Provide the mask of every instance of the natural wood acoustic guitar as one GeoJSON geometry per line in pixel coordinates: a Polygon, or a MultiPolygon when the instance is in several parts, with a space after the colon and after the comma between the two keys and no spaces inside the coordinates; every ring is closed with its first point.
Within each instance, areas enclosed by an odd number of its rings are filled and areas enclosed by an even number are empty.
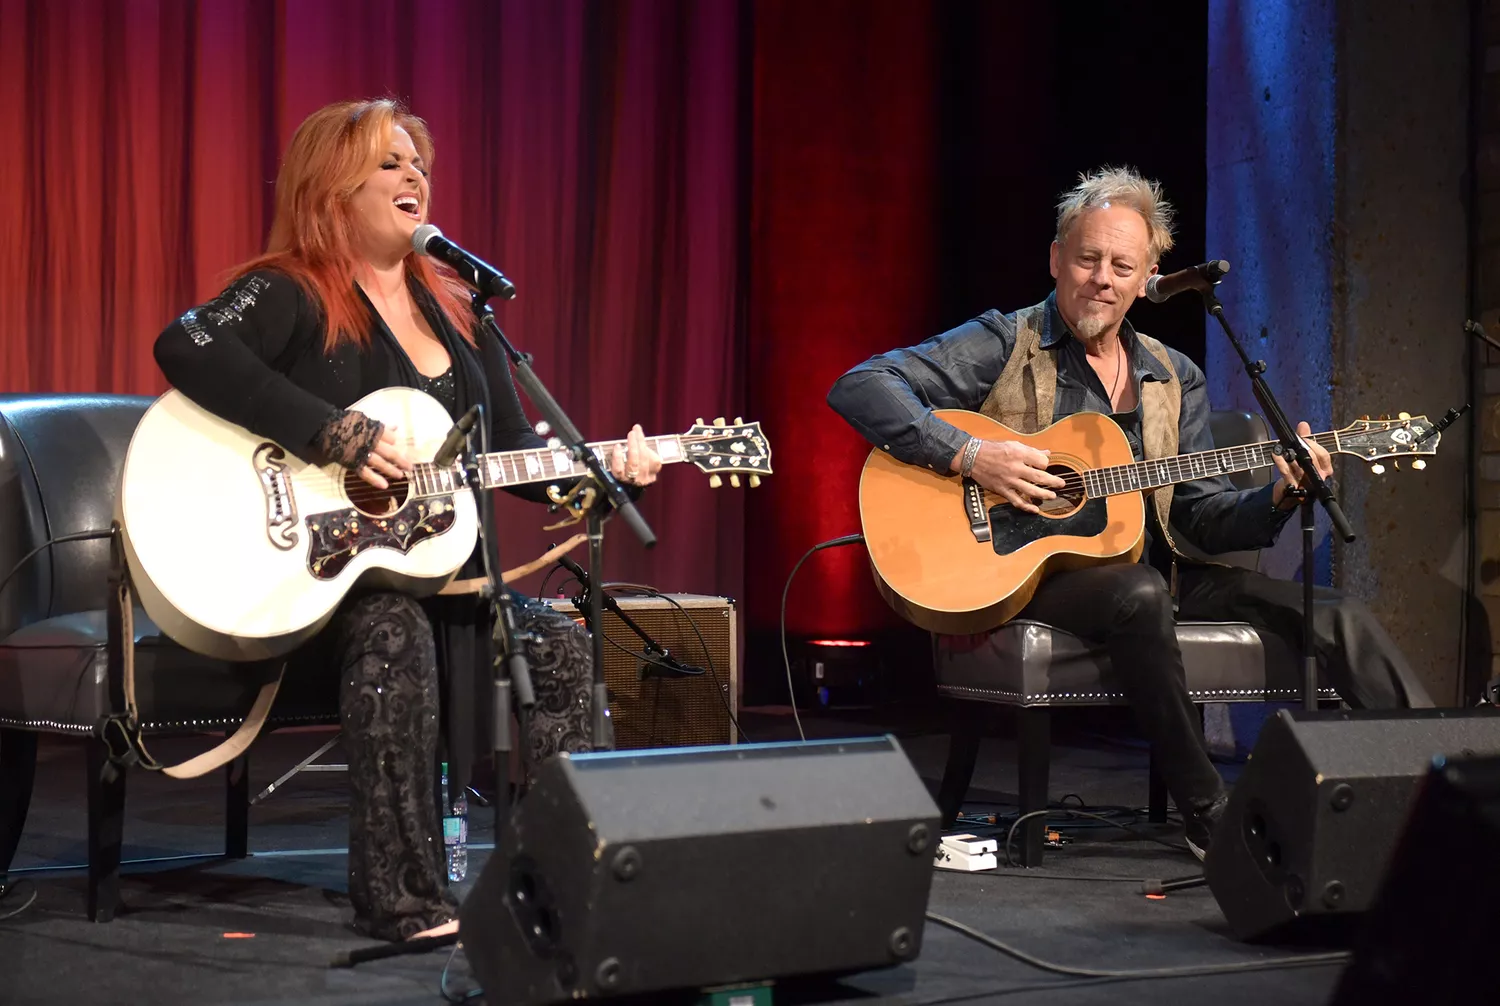
{"type": "MultiPolygon", "coordinates": [[[[878,449],[871,452],[862,472],[859,494],[862,528],[879,589],[897,612],[920,627],[937,632],[959,634],[987,631],[1009,620],[1028,603],[1041,580],[1052,572],[1100,564],[1138,561],[1143,549],[1147,494],[1156,487],[1270,466],[1282,448],[1278,442],[1255,443],[1149,461],[1135,461],[1124,431],[1105,414],[1080,412],[1028,436],[979,414],[962,410],[938,410],[936,414],[965,432],[986,440],[1017,441],[1050,453],[1049,472],[1064,479],[1067,485],[1035,515],[1018,509],[972,480],[903,463],[878,449]]],[[[1413,457],[1412,468],[1425,465],[1419,456],[1435,454],[1441,434],[1426,417],[1401,414],[1397,419],[1363,420],[1310,438],[1330,451],[1372,462],[1413,457]]]]}

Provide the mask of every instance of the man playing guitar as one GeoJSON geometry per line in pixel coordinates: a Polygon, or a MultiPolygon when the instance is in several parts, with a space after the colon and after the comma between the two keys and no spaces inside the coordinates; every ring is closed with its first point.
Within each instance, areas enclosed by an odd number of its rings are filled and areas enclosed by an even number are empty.
{"type": "MultiPolygon", "coordinates": [[[[1204,374],[1187,357],[1135,331],[1125,316],[1172,243],[1172,211],[1157,184],[1128,169],[1104,169],[1083,177],[1060,201],[1050,266],[1057,288],[1042,304],[1006,315],[994,310],[919,345],[874,357],[840,377],[829,394],[829,404],[877,448],[904,463],[970,478],[1021,510],[1035,514],[1065,483],[1047,470],[1048,454],[1021,443],[973,438],[933,412],[939,409],[978,410],[1008,426],[1030,432],[1079,412],[1105,413],[1123,430],[1137,460],[1212,449],[1204,374]]],[[[1295,653],[1302,637],[1301,585],[1237,567],[1194,562],[1177,551],[1172,535],[1181,535],[1209,554],[1271,546],[1300,500],[1300,470],[1277,456],[1280,481],[1259,489],[1239,491],[1222,475],[1160,488],[1148,511],[1143,559],[1058,572],[1042,581],[1020,614],[1103,645],[1144,733],[1159,754],[1164,779],[1184,817],[1189,845],[1201,859],[1228,798],[1202,743],[1198,715],[1189,697],[1174,628],[1174,598],[1168,585],[1175,567],[1177,617],[1193,620],[1248,622],[1261,633],[1280,636],[1295,653]]],[[[1433,705],[1402,654],[1365,606],[1330,589],[1318,588],[1314,630],[1319,670],[1350,705],[1366,708],[1433,705]]],[[[1332,462],[1322,446],[1309,442],[1320,475],[1331,477],[1332,462]]]]}

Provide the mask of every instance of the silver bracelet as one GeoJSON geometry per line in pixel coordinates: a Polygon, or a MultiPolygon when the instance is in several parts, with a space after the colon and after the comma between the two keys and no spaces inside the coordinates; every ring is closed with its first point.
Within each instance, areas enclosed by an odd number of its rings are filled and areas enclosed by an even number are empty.
{"type": "Polygon", "coordinates": [[[960,474],[962,478],[967,479],[971,477],[973,467],[983,442],[978,438],[972,436],[965,447],[960,464],[960,474]]]}

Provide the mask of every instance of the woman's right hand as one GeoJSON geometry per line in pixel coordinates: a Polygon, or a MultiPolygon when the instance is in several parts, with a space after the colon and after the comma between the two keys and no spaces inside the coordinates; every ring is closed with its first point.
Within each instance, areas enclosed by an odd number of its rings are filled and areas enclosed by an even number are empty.
{"type": "Polygon", "coordinates": [[[382,425],[379,438],[371,449],[364,464],[358,471],[358,475],[368,483],[380,489],[388,488],[390,479],[407,479],[412,471],[412,462],[398,444],[395,433],[395,427],[382,425]]]}
{"type": "Polygon", "coordinates": [[[1016,441],[982,441],[972,468],[971,477],[983,487],[999,494],[1017,508],[1032,513],[1040,512],[1036,501],[1046,501],[1056,498],[1055,490],[1066,485],[1062,479],[1045,471],[1050,460],[1048,451],[1038,450],[1016,441]]]}
{"type": "Polygon", "coordinates": [[[389,480],[405,478],[411,473],[412,462],[398,444],[395,426],[388,427],[367,415],[355,410],[339,410],[330,415],[314,439],[313,450],[319,463],[331,462],[355,473],[370,485],[383,490],[389,488],[389,480]]]}

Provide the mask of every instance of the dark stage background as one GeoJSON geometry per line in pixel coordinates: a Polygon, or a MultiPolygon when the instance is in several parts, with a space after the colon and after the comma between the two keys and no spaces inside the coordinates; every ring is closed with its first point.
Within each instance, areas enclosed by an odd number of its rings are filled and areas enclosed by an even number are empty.
{"type": "MultiPolygon", "coordinates": [[[[781,590],[790,567],[810,544],[859,529],[854,489],[867,446],[823,404],[830,383],[870,353],[919,340],[993,306],[1011,310],[1044,297],[1055,198],[1083,168],[1127,162],[1162,180],[1180,212],[1180,239],[1164,270],[1203,260],[1207,9],[1198,2],[1157,3],[1149,19],[1114,5],[765,0],[574,2],[496,0],[158,0],[0,0],[0,124],[8,167],[0,204],[0,390],[158,394],[164,387],[149,354],[154,335],[181,311],[217,293],[223,272],[262,249],[279,155],[300,119],[329,100],[388,94],[405,98],[435,133],[434,223],[506,270],[522,293],[499,311],[502,323],[590,436],[618,436],[632,420],[663,432],[721,414],[763,421],[778,472],[757,491],[710,490],[697,472],[671,469],[642,504],[662,543],[645,555],[622,526],[610,532],[607,574],[664,588],[739,597],[750,644],[747,699],[779,697],[773,642],[781,590]]],[[[849,547],[809,561],[793,592],[789,629],[796,635],[879,637],[923,650],[875,596],[863,551],[849,547]]],[[[1202,362],[1202,313],[1186,300],[1135,312],[1136,323],[1202,362]]],[[[540,510],[504,499],[506,562],[520,562],[565,533],[540,531],[540,510]]]]}

